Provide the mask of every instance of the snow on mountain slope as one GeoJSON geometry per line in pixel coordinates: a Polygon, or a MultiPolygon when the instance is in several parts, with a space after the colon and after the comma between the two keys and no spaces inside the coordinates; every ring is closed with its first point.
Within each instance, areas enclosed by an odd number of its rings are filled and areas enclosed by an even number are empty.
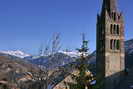
{"type": "Polygon", "coordinates": [[[32,55],[25,53],[24,52],[19,50],[14,50],[16,51],[0,51],[0,53],[2,53],[14,56],[21,58],[27,57],[32,55]]]}
{"type": "Polygon", "coordinates": [[[65,53],[56,53],[56,54],[48,56],[44,56],[33,58],[32,56],[32,59],[28,58],[30,59],[25,58],[25,60],[27,60],[32,63],[35,64],[40,65],[38,66],[43,66],[48,69],[52,69],[56,68],[60,66],[62,66],[66,64],[68,64],[76,60],[76,58],[74,58],[64,54],[65,53]]]}
{"type": "Polygon", "coordinates": [[[67,51],[69,52],[65,51],[60,51],[60,53],[62,53],[71,57],[79,57],[80,55],[80,53],[75,51],[67,51]]]}

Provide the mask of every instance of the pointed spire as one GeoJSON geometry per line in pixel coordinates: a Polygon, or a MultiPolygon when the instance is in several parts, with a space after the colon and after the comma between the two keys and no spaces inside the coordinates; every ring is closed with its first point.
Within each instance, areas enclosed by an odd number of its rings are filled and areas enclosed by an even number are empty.
{"type": "Polygon", "coordinates": [[[103,7],[101,8],[106,9],[109,11],[116,11],[117,10],[116,1],[117,0],[103,0],[103,7]]]}

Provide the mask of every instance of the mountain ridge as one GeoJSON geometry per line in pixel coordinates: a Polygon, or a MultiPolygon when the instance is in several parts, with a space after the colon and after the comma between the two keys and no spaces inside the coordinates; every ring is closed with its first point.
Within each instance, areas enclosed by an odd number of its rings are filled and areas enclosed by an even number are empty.
{"type": "Polygon", "coordinates": [[[24,52],[20,50],[9,50],[5,51],[0,51],[0,53],[2,53],[14,56],[18,57],[23,58],[30,56],[31,56],[31,55],[24,52]]]}

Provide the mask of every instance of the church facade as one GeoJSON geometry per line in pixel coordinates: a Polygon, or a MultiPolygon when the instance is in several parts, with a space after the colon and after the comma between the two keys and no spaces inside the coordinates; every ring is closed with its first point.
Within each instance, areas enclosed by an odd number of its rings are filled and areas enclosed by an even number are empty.
{"type": "Polygon", "coordinates": [[[125,60],[124,43],[124,22],[122,13],[118,11],[117,4],[116,5],[117,1],[115,0],[103,0],[102,10],[100,14],[97,15],[97,32],[96,37],[97,35],[96,44],[97,42],[96,51],[97,57],[96,61],[97,79],[97,83],[100,88],[101,89],[114,89],[118,86],[120,82],[123,77],[123,72],[125,69],[125,60]]]}

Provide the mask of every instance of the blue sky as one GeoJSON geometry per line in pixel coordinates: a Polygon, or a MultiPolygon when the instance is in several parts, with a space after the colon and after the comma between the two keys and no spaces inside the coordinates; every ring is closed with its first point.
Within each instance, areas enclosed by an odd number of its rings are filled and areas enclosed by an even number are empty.
{"type": "MultiPolygon", "coordinates": [[[[37,54],[39,48],[42,43],[45,45],[52,36],[53,32],[57,32],[61,33],[61,40],[62,48],[66,49],[64,48],[74,49],[79,47],[81,43],[81,34],[82,32],[86,33],[86,39],[89,40],[89,47],[91,51],[95,50],[96,28],[96,19],[97,13],[99,13],[101,9],[102,1],[103,0],[0,0],[0,50],[14,50],[19,49],[27,52],[33,54],[37,54]]],[[[125,22],[125,26],[126,40],[129,39],[133,38],[133,30],[132,32],[133,24],[133,9],[132,11],[133,5],[132,7],[133,0],[118,0],[118,9],[124,13],[125,22]]]]}

